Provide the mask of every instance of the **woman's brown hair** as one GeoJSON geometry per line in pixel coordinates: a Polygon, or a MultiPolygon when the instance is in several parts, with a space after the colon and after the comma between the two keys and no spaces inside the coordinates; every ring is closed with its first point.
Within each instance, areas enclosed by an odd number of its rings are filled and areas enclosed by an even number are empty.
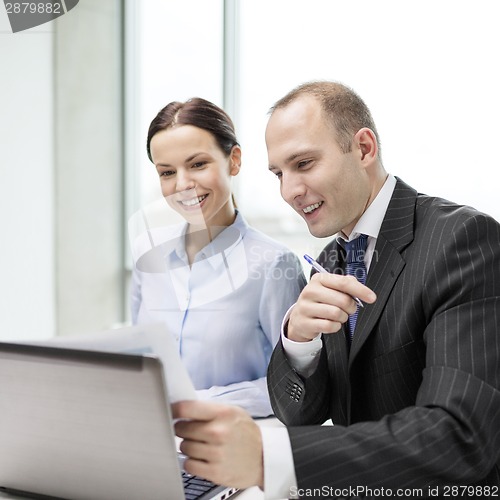
{"type": "Polygon", "coordinates": [[[184,125],[191,125],[205,130],[211,133],[221,149],[228,157],[235,145],[239,146],[236,136],[233,122],[226,112],[214,104],[204,99],[196,97],[190,99],[185,102],[172,102],[159,111],[157,115],[151,123],[148,131],[147,142],[147,153],[150,160],[152,161],[150,145],[153,136],[160,131],[173,127],[184,125]]]}

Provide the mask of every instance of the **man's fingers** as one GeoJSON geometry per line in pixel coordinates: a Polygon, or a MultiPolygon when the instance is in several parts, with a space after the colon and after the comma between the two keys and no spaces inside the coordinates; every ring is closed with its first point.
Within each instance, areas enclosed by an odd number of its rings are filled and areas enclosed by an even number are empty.
{"type": "Polygon", "coordinates": [[[224,443],[227,439],[229,425],[240,418],[249,416],[240,408],[228,406],[204,401],[181,401],[172,405],[172,410],[174,418],[178,419],[175,425],[175,432],[177,436],[186,439],[215,444],[224,443]]]}
{"type": "Polygon", "coordinates": [[[346,315],[353,314],[356,310],[356,304],[353,298],[349,295],[343,292],[328,288],[319,283],[314,285],[308,290],[305,289],[302,299],[299,303],[299,309],[301,309],[301,313],[305,313],[310,317],[315,317],[336,320],[342,320],[338,315],[341,311],[346,315]]]}
{"type": "Polygon", "coordinates": [[[182,419],[208,421],[214,419],[217,415],[218,405],[214,403],[195,401],[197,400],[187,400],[178,402],[171,404],[173,419],[182,419]]]}
{"type": "Polygon", "coordinates": [[[204,461],[189,458],[184,461],[184,470],[190,474],[203,478],[210,478],[210,480],[219,484],[222,484],[222,481],[218,478],[214,472],[214,466],[204,461]]]}
{"type": "Polygon", "coordinates": [[[262,447],[262,442],[259,428],[247,413],[239,407],[201,401],[181,401],[172,405],[172,411],[175,418],[179,419],[175,425],[176,435],[184,439],[180,445],[180,450],[189,458],[185,461],[184,468],[190,473],[204,477],[220,484],[244,488],[255,485],[261,486],[263,482],[262,447]]]}
{"type": "Polygon", "coordinates": [[[212,426],[210,425],[215,419],[217,415],[218,405],[203,401],[182,401],[172,404],[172,412],[174,419],[178,419],[175,423],[175,434],[179,437],[186,439],[198,441],[206,441],[213,438],[210,431],[212,426]]]}
{"type": "Polygon", "coordinates": [[[202,421],[184,420],[180,420],[174,423],[175,433],[179,438],[201,441],[205,441],[208,437],[203,429],[206,427],[207,423],[202,421]]]}
{"type": "Polygon", "coordinates": [[[208,461],[219,462],[221,458],[218,453],[218,447],[199,441],[193,441],[188,439],[184,439],[180,444],[180,451],[187,456],[192,459],[204,461],[208,461]]]}
{"type": "Polygon", "coordinates": [[[352,276],[348,276],[323,273],[315,273],[309,283],[302,291],[297,302],[292,310],[287,327],[287,335],[290,340],[301,342],[308,341],[316,337],[320,333],[335,333],[339,331],[343,324],[347,322],[349,316],[355,313],[357,306],[354,296],[358,298],[369,305],[377,299],[375,293],[352,276]]]}
{"type": "Polygon", "coordinates": [[[323,304],[313,303],[301,307],[297,304],[292,312],[288,323],[287,334],[288,338],[295,341],[305,341],[310,340],[315,337],[320,333],[335,333],[339,331],[344,323],[348,320],[348,314],[337,307],[323,304]],[[312,312],[312,316],[308,314],[312,312]]]}
{"type": "Polygon", "coordinates": [[[348,320],[349,314],[354,313],[356,309],[354,301],[351,298],[349,307],[345,306],[340,307],[338,306],[321,303],[315,303],[309,304],[307,315],[312,319],[324,320],[332,322],[344,323],[348,320]]]}
{"type": "Polygon", "coordinates": [[[370,304],[374,303],[376,300],[376,294],[369,288],[361,283],[353,276],[349,276],[323,273],[316,273],[310,280],[315,280],[328,289],[339,291],[352,297],[357,297],[364,302],[370,304]]]}

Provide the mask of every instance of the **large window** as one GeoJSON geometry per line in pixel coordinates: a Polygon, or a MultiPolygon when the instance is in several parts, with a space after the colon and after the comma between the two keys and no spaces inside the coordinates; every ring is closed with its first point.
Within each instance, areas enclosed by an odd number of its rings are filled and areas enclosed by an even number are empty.
{"type": "Polygon", "coordinates": [[[126,145],[129,175],[129,209],[135,210],[160,196],[159,184],[154,168],[146,156],[146,137],[149,124],[159,110],[172,100],[182,101],[194,96],[203,97],[223,106],[223,41],[224,13],[222,0],[146,0],[127,0],[126,5],[126,108],[128,140],[126,145]]]}
{"type": "Polygon", "coordinates": [[[268,172],[264,136],[268,108],[280,97],[297,84],[314,79],[334,79],[350,85],[363,97],[372,111],[381,137],[383,158],[386,169],[423,192],[440,195],[461,203],[470,204],[500,219],[496,190],[500,178],[496,147],[500,133],[500,77],[495,64],[500,37],[496,24],[500,10],[494,1],[469,2],[452,0],[409,2],[394,0],[343,2],[332,0],[254,0],[249,1],[195,0],[172,1],[149,0],[138,4],[137,36],[140,44],[135,104],[139,118],[134,136],[140,138],[133,167],[142,181],[137,202],[145,203],[151,194],[159,195],[152,169],[145,156],[144,143],[147,125],[157,110],[169,101],[200,95],[226,107],[235,120],[243,151],[243,167],[236,186],[238,204],[250,222],[287,243],[298,253],[316,253],[326,242],[310,238],[302,220],[280,199],[277,180],[268,172]]]}

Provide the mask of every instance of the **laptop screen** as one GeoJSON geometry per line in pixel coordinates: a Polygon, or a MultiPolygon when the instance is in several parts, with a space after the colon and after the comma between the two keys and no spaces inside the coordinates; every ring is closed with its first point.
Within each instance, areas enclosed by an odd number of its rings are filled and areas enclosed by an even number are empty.
{"type": "Polygon", "coordinates": [[[0,343],[0,457],[0,486],[64,498],[91,498],[95,500],[125,498],[155,499],[184,497],[169,405],[160,361],[154,357],[4,343],[0,343]]]}

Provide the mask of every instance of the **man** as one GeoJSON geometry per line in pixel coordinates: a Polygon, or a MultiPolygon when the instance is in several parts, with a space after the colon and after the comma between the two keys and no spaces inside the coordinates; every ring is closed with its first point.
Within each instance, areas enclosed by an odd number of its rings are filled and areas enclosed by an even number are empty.
{"type": "Polygon", "coordinates": [[[174,410],[177,416],[196,420],[178,424],[190,471],[236,486],[261,485],[271,499],[329,486],[331,492],[346,491],[367,494],[377,488],[421,488],[421,496],[445,494],[447,485],[474,486],[476,496],[498,490],[500,478],[500,226],[493,219],[470,208],[420,194],[400,180],[386,173],[382,163],[377,132],[368,108],[354,92],[338,83],[316,82],[295,89],[273,107],[266,132],[270,170],[279,177],[283,198],[304,218],[312,234],[319,237],[338,235],[322,252],[318,262],[331,273],[315,273],[285,318],[281,341],[276,347],[268,370],[268,383],[273,410],[287,426],[285,437],[280,431],[260,433],[245,415],[229,408],[205,407],[199,403],[183,403],[174,410]],[[352,297],[357,297],[366,304],[360,309],[352,297]],[[330,418],[335,426],[319,426],[330,418]]]}

